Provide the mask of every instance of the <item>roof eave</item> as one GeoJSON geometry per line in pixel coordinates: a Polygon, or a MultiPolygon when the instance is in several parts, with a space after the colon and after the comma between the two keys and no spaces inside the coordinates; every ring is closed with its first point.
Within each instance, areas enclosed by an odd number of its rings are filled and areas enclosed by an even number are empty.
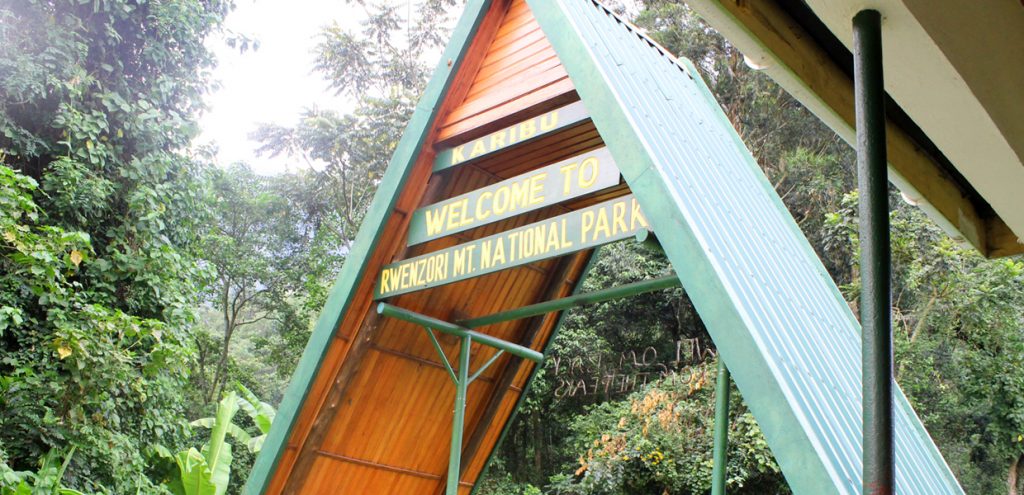
{"type": "MultiPolygon", "coordinates": [[[[830,54],[780,2],[773,0],[754,2],[738,2],[722,0],[687,0],[688,4],[705,20],[758,65],[772,78],[847,142],[855,141],[853,82],[847,69],[830,54]]],[[[1000,257],[1024,253],[1024,246],[1006,224],[955,170],[921,131],[906,118],[902,119],[908,126],[896,121],[890,112],[887,128],[891,180],[911,202],[918,205],[945,231],[956,240],[969,245],[988,257],[1000,257]]]]}

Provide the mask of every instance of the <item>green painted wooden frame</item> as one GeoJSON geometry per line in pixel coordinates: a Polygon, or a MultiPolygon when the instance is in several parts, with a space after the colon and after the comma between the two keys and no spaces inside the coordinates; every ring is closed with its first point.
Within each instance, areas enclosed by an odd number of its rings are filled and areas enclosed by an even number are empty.
{"type": "Polygon", "coordinates": [[[258,495],[264,493],[276,470],[298,416],[343,316],[347,313],[354,295],[354,290],[366,274],[366,262],[378,245],[385,225],[422,149],[442,103],[491,4],[492,0],[469,0],[463,14],[453,31],[452,37],[435,70],[394,153],[335,284],[331,291],[284,396],[271,429],[243,490],[246,495],[258,495]]]}

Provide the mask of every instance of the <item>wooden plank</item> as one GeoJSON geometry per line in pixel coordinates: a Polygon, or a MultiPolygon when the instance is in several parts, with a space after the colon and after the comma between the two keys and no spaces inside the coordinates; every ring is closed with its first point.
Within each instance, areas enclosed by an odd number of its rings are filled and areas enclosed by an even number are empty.
{"type": "Polygon", "coordinates": [[[537,74],[529,80],[520,82],[514,85],[500,86],[500,91],[487,92],[480,97],[466,102],[450,114],[450,121],[460,121],[520,99],[541,89],[568,77],[563,68],[559,66],[537,74]]]}
{"type": "Polygon", "coordinates": [[[508,63],[493,66],[487,69],[487,75],[482,70],[479,81],[474,85],[467,96],[467,100],[477,99],[479,95],[500,85],[512,82],[517,83],[524,79],[533,77],[533,73],[545,72],[561,65],[560,60],[550,47],[541,47],[535,52],[525,52],[513,59],[506,60],[508,63]]]}
{"type": "Polygon", "coordinates": [[[994,258],[1024,254],[1024,241],[1020,238],[1005,224],[1001,218],[998,217],[989,219],[987,225],[989,253],[987,257],[994,258]]]}
{"type": "Polygon", "coordinates": [[[441,129],[439,133],[439,142],[447,142],[463,134],[470,136],[483,134],[506,123],[511,120],[517,120],[517,115],[530,114],[536,112],[538,108],[553,108],[579,99],[575,92],[575,88],[567,76],[549,84],[535,88],[531,92],[517,96],[507,101],[499,103],[494,106],[451,122],[441,129]]]}

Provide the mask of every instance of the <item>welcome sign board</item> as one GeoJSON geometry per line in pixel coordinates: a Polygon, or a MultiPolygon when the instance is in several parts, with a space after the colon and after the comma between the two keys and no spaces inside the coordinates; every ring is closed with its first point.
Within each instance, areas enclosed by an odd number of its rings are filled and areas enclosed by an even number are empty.
{"type": "Polygon", "coordinates": [[[619,181],[619,172],[607,148],[600,148],[492,185],[416,210],[411,218],[407,243],[410,246],[488,224],[617,185],[619,181]]]}
{"type": "Polygon", "coordinates": [[[649,227],[633,194],[480,239],[394,263],[385,267],[381,272],[374,298],[379,299],[447,284],[552,257],[594,247],[633,236],[649,227]]]}

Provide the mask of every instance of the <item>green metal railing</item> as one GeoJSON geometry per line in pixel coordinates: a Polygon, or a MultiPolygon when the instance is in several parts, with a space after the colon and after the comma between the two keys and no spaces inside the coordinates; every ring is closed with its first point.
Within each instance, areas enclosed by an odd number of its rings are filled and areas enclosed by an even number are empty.
{"type": "Polygon", "coordinates": [[[460,473],[466,402],[468,386],[492,365],[505,353],[540,363],[544,360],[543,354],[523,346],[502,340],[495,337],[470,330],[464,327],[385,303],[380,303],[377,308],[378,314],[398,319],[419,325],[424,328],[440,358],[456,387],[456,393],[453,417],[453,425],[449,457],[448,477],[446,483],[446,495],[457,495],[460,473]],[[473,341],[498,349],[497,353],[470,376],[469,370],[472,345],[473,341]],[[453,368],[436,337],[434,330],[459,337],[459,356],[457,368],[453,368]]]}
{"type": "Polygon", "coordinates": [[[475,328],[567,309],[596,303],[679,286],[679,281],[677,275],[671,275],[651,280],[638,282],[615,287],[543,302],[481,317],[458,321],[459,325],[469,328],[475,328]]]}
{"type": "MultiPolygon", "coordinates": [[[[378,314],[416,324],[424,328],[456,388],[448,472],[446,483],[446,495],[457,495],[461,468],[462,447],[468,386],[499,359],[505,353],[540,363],[544,362],[544,355],[538,351],[482,333],[470,329],[559,311],[571,308],[678,286],[680,282],[675,274],[663,277],[543,302],[481,317],[451,323],[386,303],[380,303],[377,308],[378,314]],[[457,368],[451,365],[435,334],[434,330],[459,337],[459,356],[457,368]],[[469,373],[471,352],[473,341],[499,350],[473,374],[469,373]]],[[[716,407],[714,429],[714,454],[712,495],[725,495],[730,381],[729,372],[720,356],[716,390],[716,407]]]]}

